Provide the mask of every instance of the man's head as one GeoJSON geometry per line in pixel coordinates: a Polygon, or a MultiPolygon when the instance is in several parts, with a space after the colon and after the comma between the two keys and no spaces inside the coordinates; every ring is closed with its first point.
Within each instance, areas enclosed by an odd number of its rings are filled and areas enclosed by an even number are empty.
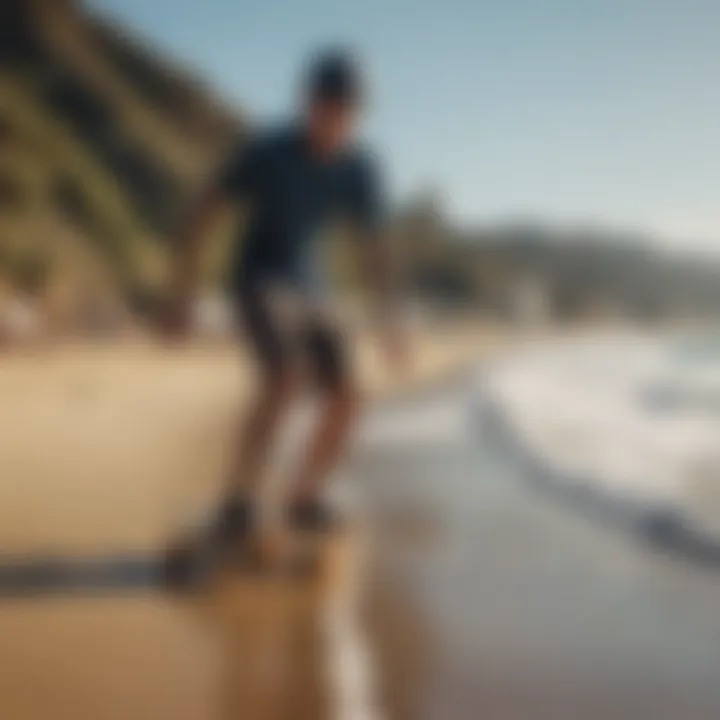
{"type": "Polygon", "coordinates": [[[363,91],[360,71],[354,59],[346,53],[341,51],[325,52],[316,58],[310,68],[306,86],[307,121],[311,141],[316,149],[322,152],[333,152],[342,147],[352,136],[362,102],[363,91]]]}

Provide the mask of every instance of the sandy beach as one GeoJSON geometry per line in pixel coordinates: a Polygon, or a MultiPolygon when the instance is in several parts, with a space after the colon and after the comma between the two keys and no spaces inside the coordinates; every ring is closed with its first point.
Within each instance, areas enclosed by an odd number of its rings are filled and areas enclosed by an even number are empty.
{"type": "MultiPolygon", "coordinates": [[[[218,493],[237,422],[255,381],[244,350],[226,346],[170,348],[139,342],[122,346],[69,346],[5,356],[0,370],[0,552],[7,558],[62,556],[76,557],[157,553],[190,512],[211,504],[218,493]]],[[[322,635],[318,625],[326,609],[327,591],[312,587],[253,581],[227,584],[201,600],[179,601],[152,590],[18,599],[0,601],[0,715],[17,720],[43,720],[47,717],[99,720],[130,717],[159,719],[334,717],[324,670],[322,635]]],[[[416,362],[401,378],[387,373],[370,341],[360,340],[358,371],[370,404],[432,385],[498,349],[503,341],[502,332],[488,326],[446,325],[418,336],[416,362]]]]}

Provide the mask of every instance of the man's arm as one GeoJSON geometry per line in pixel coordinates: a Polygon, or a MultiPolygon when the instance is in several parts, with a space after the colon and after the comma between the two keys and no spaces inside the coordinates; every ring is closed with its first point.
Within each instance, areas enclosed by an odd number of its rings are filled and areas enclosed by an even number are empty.
{"type": "Polygon", "coordinates": [[[369,288],[371,295],[373,322],[379,333],[382,344],[389,360],[395,364],[402,364],[408,359],[409,347],[407,331],[403,314],[403,283],[399,260],[394,248],[386,235],[377,235],[362,242],[361,251],[361,263],[365,286],[369,288]]]}
{"type": "Polygon", "coordinates": [[[167,320],[167,330],[173,333],[183,333],[187,327],[189,311],[197,285],[202,245],[204,239],[209,235],[209,230],[225,203],[226,198],[224,194],[213,188],[204,192],[193,206],[173,244],[175,254],[170,281],[170,305],[167,320]]]}
{"type": "Polygon", "coordinates": [[[398,259],[386,233],[382,231],[375,231],[371,236],[367,236],[360,242],[360,257],[361,267],[364,284],[372,293],[374,304],[380,316],[387,318],[397,315],[401,299],[401,280],[398,259]]]}
{"type": "Polygon", "coordinates": [[[385,205],[381,180],[374,164],[366,162],[359,167],[354,200],[354,218],[359,238],[361,271],[364,285],[371,291],[374,321],[380,332],[384,346],[392,361],[402,361],[406,354],[407,346],[403,320],[401,316],[403,299],[403,284],[401,262],[387,229],[385,205]]]}
{"type": "Polygon", "coordinates": [[[168,330],[172,333],[183,333],[187,327],[189,310],[197,285],[203,240],[208,236],[210,227],[228,200],[249,196],[255,185],[260,165],[259,143],[253,142],[246,148],[235,150],[194,205],[185,220],[174,244],[176,254],[172,270],[170,307],[167,320],[168,330]]]}

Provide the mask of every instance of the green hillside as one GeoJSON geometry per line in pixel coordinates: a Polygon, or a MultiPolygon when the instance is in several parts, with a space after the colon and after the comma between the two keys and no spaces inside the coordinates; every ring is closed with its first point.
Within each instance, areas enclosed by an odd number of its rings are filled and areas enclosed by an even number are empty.
{"type": "Polygon", "coordinates": [[[222,105],[198,80],[154,53],[124,31],[87,12],[81,3],[68,0],[4,0],[0,9],[0,272],[13,283],[24,283],[31,274],[36,285],[42,277],[71,267],[78,257],[86,258],[85,266],[100,267],[124,289],[140,293],[152,291],[162,277],[167,251],[167,240],[193,191],[229,144],[243,133],[238,115],[222,105]]]}

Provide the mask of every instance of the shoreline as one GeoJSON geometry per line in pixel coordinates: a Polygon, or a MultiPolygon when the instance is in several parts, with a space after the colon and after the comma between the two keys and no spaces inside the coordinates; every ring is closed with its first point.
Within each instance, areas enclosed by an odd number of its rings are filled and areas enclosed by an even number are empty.
{"type": "MultiPolygon", "coordinates": [[[[588,357],[582,354],[586,349],[572,342],[566,345],[549,346],[550,355],[539,353],[540,365],[531,362],[514,369],[506,379],[501,376],[495,387],[487,383],[477,391],[477,416],[481,427],[492,436],[522,470],[521,474],[528,486],[566,505],[573,511],[608,525],[634,534],[652,546],[707,565],[720,566],[720,535],[694,505],[690,457],[679,456],[690,464],[674,469],[679,473],[676,485],[666,486],[662,477],[646,476],[652,467],[644,468],[645,473],[638,478],[613,475],[611,466],[593,464],[588,458],[598,458],[587,451],[583,454],[584,464],[568,462],[575,456],[562,447],[555,447],[533,425],[538,402],[548,394],[574,390],[580,377],[590,388],[590,393],[600,393],[605,403],[602,408],[594,408],[592,418],[614,406],[607,398],[611,392],[619,413],[623,407],[619,402],[636,403],[641,401],[630,392],[637,392],[637,388],[652,389],[657,368],[652,364],[639,374],[636,367],[628,377],[633,381],[626,388],[621,382],[630,382],[623,376],[616,387],[602,385],[607,379],[601,373],[592,385],[590,377],[562,375],[562,384],[556,386],[561,377],[549,358],[558,361],[579,350],[578,358],[593,359],[592,350],[588,357]],[[537,373],[545,372],[544,381],[545,395],[533,396],[533,383],[526,388],[527,400],[516,392],[526,386],[520,384],[513,390],[513,375],[516,383],[533,370],[537,373]],[[509,378],[510,386],[502,387],[509,378]]],[[[568,402],[555,417],[549,409],[543,422],[557,433],[567,430],[569,444],[575,436],[592,438],[609,452],[615,446],[606,444],[624,430],[622,426],[593,424],[584,414],[590,394],[576,397],[577,407],[568,402]],[[612,429],[614,433],[611,437],[601,434],[612,429]]],[[[647,353],[649,348],[663,348],[665,343],[678,338],[677,334],[671,332],[644,338],[650,345],[640,344],[641,352],[647,353]]],[[[630,447],[631,457],[640,462],[653,446],[630,447]]],[[[707,459],[702,453],[704,445],[693,446],[697,461],[707,459]]],[[[667,368],[663,365],[659,375],[661,388],[666,379],[667,368]]],[[[639,358],[626,351],[625,365],[639,358]]],[[[672,426],[673,436],[683,429],[672,426]]],[[[657,428],[648,424],[647,431],[657,428]]]]}

